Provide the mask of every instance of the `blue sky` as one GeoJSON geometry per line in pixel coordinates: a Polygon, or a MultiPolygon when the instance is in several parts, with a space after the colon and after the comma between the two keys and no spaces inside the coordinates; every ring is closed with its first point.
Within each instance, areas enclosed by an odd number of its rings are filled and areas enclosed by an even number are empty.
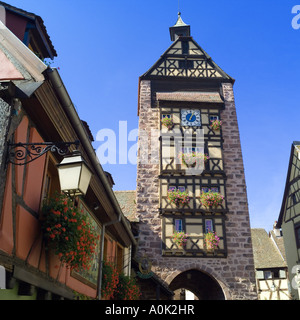
{"type": "MultiPolygon", "coordinates": [[[[298,122],[300,118],[299,98],[300,94],[300,30],[292,29],[292,8],[299,3],[295,0],[254,0],[250,1],[230,0],[213,0],[208,2],[200,0],[180,0],[180,7],[183,21],[191,25],[191,34],[196,41],[226,73],[236,79],[234,88],[245,169],[251,225],[254,228],[264,228],[269,231],[279,214],[287,171],[291,145],[293,141],[300,140],[300,132],[298,122]]],[[[137,107],[138,87],[138,77],[148,70],[171,44],[169,29],[177,20],[178,0],[116,0],[112,1],[94,0],[77,1],[61,0],[44,1],[32,0],[10,0],[10,4],[41,16],[58,54],[52,66],[59,67],[62,78],[80,117],[88,123],[95,138],[98,131],[105,128],[112,129],[118,134],[119,121],[128,121],[128,132],[138,127],[137,107]]],[[[103,169],[112,173],[115,183],[114,190],[133,190],[136,186],[136,168],[133,164],[123,165],[103,165],[103,169]]],[[[94,141],[95,150],[100,146],[101,142],[94,141]]],[[[129,149],[135,142],[128,142],[129,149]]]]}

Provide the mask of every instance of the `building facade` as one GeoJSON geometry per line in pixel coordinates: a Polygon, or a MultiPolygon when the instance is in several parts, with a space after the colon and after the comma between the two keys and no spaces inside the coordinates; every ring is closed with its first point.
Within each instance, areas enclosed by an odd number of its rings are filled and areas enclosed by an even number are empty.
{"type": "Polygon", "coordinates": [[[287,262],[289,271],[289,280],[291,284],[291,292],[293,299],[300,300],[300,181],[300,142],[295,140],[292,144],[291,149],[286,181],[281,208],[277,224],[277,227],[282,229],[287,262]]]}
{"type": "Polygon", "coordinates": [[[288,268],[285,253],[282,232],[277,228],[275,224],[269,234],[263,229],[251,229],[256,275],[256,283],[258,296],[259,300],[291,300],[290,288],[290,284],[288,276],[288,268]]]}
{"type": "Polygon", "coordinates": [[[137,167],[137,217],[139,221],[139,256],[147,255],[152,264],[152,270],[160,276],[172,290],[187,289],[194,293],[198,299],[256,299],[254,266],[245,178],[233,89],[234,80],[224,72],[196,42],[190,35],[190,27],[183,22],[179,13],[177,24],[170,28],[172,44],[152,67],[139,78],[139,149],[137,167]],[[212,206],[204,202],[204,194],[210,191],[225,199],[212,206]],[[217,248],[209,250],[206,239],[207,232],[212,232],[219,237],[217,248]],[[182,246],[174,240],[174,232],[182,232],[187,234],[187,240],[182,246]],[[189,164],[188,157],[193,160],[200,156],[199,162],[189,164]],[[222,120],[221,128],[211,127],[214,120],[217,125],[222,120]],[[177,192],[177,205],[172,194],[172,190],[177,192]],[[180,198],[185,197],[184,203],[178,204],[180,198]]]}
{"type": "MultiPolygon", "coordinates": [[[[119,272],[129,275],[131,271],[131,252],[136,243],[128,221],[125,217],[112,190],[112,179],[103,169],[96,156],[87,124],[80,119],[57,69],[48,67],[41,59],[54,57],[56,53],[40,17],[4,3],[0,1],[0,182],[0,281],[1,285],[0,300],[49,299],[75,299],[76,293],[93,298],[100,298],[99,292],[102,280],[99,270],[103,260],[111,261],[116,265],[119,272]],[[71,198],[80,216],[84,216],[86,223],[98,236],[89,268],[71,268],[68,264],[59,259],[60,255],[53,246],[49,246],[45,236],[47,230],[42,228],[44,220],[52,214],[62,216],[63,212],[52,210],[43,213],[43,206],[57,193],[62,191],[57,165],[63,161],[60,144],[65,144],[69,154],[78,148],[92,174],[87,190],[79,196],[75,195],[71,198]],[[56,147],[49,148],[48,143],[56,147]],[[12,25],[12,31],[7,27],[12,25]],[[48,48],[52,53],[47,54],[48,48]]],[[[51,227],[53,237],[67,231],[59,223],[51,227]]],[[[77,212],[73,211],[72,218],[65,216],[62,223],[75,223],[77,212]]],[[[87,246],[88,242],[83,236],[77,244],[77,248],[87,246]]],[[[74,259],[78,251],[67,253],[74,259]]],[[[67,236],[64,242],[70,241],[67,236]]]]}

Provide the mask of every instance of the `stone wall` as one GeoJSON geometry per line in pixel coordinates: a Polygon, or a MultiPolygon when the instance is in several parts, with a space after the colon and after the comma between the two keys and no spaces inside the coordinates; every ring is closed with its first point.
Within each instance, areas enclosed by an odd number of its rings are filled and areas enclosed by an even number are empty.
{"type": "Polygon", "coordinates": [[[11,106],[4,101],[4,100],[0,98],[0,167],[2,170],[3,161],[5,161],[5,153],[4,155],[6,148],[6,141],[8,130],[9,122],[11,114],[11,106]]]}
{"type": "MultiPolygon", "coordinates": [[[[151,130],[159,130],[160,121],[158,108],[155,108],[155,103],[151,101],[151,81],[143,80],[140,84],[139,137],[139,150],[137,166],[137,214],[140,221],[139,227],[140,233],[138,254],[142,256],[145,252],[152,262],[152,268],[168,285],[179,273],[192,269],[196,269],[206,273],[216,279],[223,290],[226,299],[256,299],[254,266],[246,189],[243,162],[232,85],[223,83],[223,91],[225,99],[225,110],[222,111],[224,146],[223,154],[225,171],[227,176],[226,190],[229,213],[227,214],[226,231],[228,255],[226,259],[202,258],[181,258],[162,257],[161,224],[159,213],[159,165],[158,161],[151,163],[151,153],[141,147],[148,143],[148,150],[150,150],[150,141],[146,139],[151,135],[151,130]]],[[[152,155],[158,152],[159,144],[157,138],[156,149],[152,144],[152,155]]]]}
{"type": "Polygon", "coordinates": [[[150,81],[142,81],[140,88],[139,132],[139,147],[137,167],[137,213],[140,220],[139,229],[140,233],[139,246],[141,252],[145,251],[150,259],[157,265],[158,259],[161,254],[161,222],[159,214],[159,163],[157,158],[159,145],[157,143],[151,145],[151,133],[156,130],[158,131],[160,127],[159,122],[159,108],[151,108],[151,85],[150,81]],[[157,159],[154,164],[152,159],[157,159]],[[148,148],[144,148],[147,143],[148,148]]]}

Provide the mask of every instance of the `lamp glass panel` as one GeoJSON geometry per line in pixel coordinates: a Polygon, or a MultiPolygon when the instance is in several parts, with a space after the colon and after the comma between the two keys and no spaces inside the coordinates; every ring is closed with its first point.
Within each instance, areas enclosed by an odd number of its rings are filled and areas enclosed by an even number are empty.
{"type": "Polygon", "coordinates": [[[92,174],[88,168],[85,164],[82,164],[81,177],[80,175],[79,185],[79,189],[84,195],[87,191],[87,187],[88,188],[91,177],[92,174]]]}
{"type": "Polygon", "coordinates": [[[79,181],[81,173],[81,165],[75,164],[71,164],[67,165],[63,165],[59,167],[58,168],[59,177],[61,188],[62,191],[75,190],[77,190],[79,185],[79,181]]]}

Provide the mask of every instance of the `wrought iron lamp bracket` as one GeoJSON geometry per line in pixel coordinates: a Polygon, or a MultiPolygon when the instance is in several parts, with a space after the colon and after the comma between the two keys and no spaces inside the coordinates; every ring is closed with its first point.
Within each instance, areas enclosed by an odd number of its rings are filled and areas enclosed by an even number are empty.
{"type": "Polygon", "coordinates": [[[33,143],[24,143],[8,144],[8,162],[17,165],[24,165],[33,161],[37,159],[45,154],[49,151],[58,153],[60,155],[64,156],[70,153],[68,148],[72,145],[75,145],[77,150],[79,145],[79,141],[77,140],[73,142],[55,142],[33,143]]]}

